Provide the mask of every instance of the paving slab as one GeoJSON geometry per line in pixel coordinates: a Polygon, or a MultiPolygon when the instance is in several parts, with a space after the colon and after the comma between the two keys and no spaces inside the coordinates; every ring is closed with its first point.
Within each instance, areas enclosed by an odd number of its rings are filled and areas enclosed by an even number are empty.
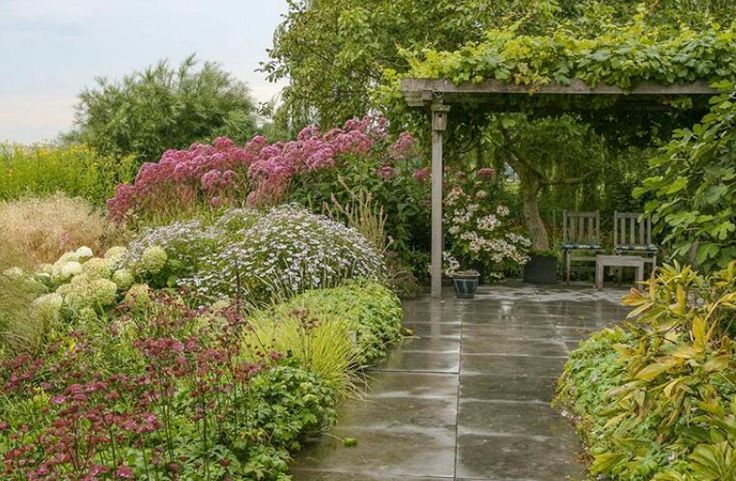
{"type": "Polygon", "coordinates": [[[534,437],[540,436],[549,438],[564,439],[568,442],[575,442],[576,434],[571,430],[568,421],[557,415],[548,403],[521,401],[485,401],[461,400],[459,407],[458,424],[458,433],[463,434],[492,435],[518,435],[534,437]]]}
{"type": "Polygon", "coordinates": [[[487,339],[470,337],[463,340],[462,347],[463,354],[493,354],[500,355],[504,354],[513,355],[552,356],[567,356],[567,350],[565,342],[556,340],[530,340],[502,339],[495,340],[490,344],[487,339]]]}
{"type": "Polygon", "coordinates": [[[367,398],[380,398],[405,397],[418,399],[423,398],[447,398],[456,399],[459,387],[459,376],[456,374],[416,372],[407,372],[380,372],[370,374],[368,378],[369,386],[366,392],[367,398]]]}
{"type": "Polygon", "coordinates": [[[395,350],[390,353],[386,359],[378,363],[370,372],[383,371],[401,371],[424,372],[451,373],[458,373],[460,361],[458,353],[422,352],[395,350]]]}
{"type": "Polygon", "coordinates": [[[431,481],[454,480],[454,477],[430,477],[398,476],[372,475],[364,473],[331,472],[321,471],[296,470],[292,472],[293,481],[431,481]]]}
{"type": "Polygon", "coordinates": [[[457,300],[449,293],[440,301],[423,297],[405,302],[405,325],[414,335],[397,344],[386,358],[367,372],[361,398],[347,403],[340,408],[338,426],[331,434],[308,441],[291,469],[295,481],[560,481],[580,476],[585,470],[578,462],[579,443],[574,428],[550,407],[557,379],[570,352],[592,332],[624,318],[627,310],[616,304],[624,291],[596,291],[587,285],[540,287],[519,284],[482,287],[474,300],[457,300]],[[344,436],[358,439],[358,446],[348,448],[341,443],[344,436]]]}
{"type": "Polygon", "coordinates": [[[462,373],[468,375],[476,374],[481,375],[491,372],[500,375],[526,377],[556,377],[561,373],[567,359],[565,355],[557,356],[514,355],[506,354],[493,355],[485,354],[463,354],[461,358],[462,373]]]}
{"type": "Polygon", "coordinates": [[[460,478],[481,479],[499,479],[521,481],[533,480],[538,481],[563,481],[571,477],[580,477],[585,469],[576,462],[575,454],[579,447],[576,442],[566,442],[558,437],[499,435],[460,434],[457,439],[458,449],[456,476],[460,478]]]}
{"type": "Polygon", "coordinates": [[[491,374],[477,375],[470,375],[462,374],[460,378],[460,387],[459,394],[461,399],[484,400],[501,400],[534,401],[545,403],[552,401],[555,389],[556,377],[541,377],[491,374]]]}
{"type": "Polygon", "coordinates": [[[340,426],[347,429],[354,427],[376,430],[388,430],[405,432],[412,431],[430,432],[435,431],[448,432],[454,430],[457,422],[457,402],[455,398],[384,397],[383,397],[381,398],[370,398],[363,401],[350,403],[340,414],[339,419],[340,426]]]}
{"type": "Polygon", "coordinates": [[[297,469],[303,470],[345,473],[367,473],[380,476],[382,480],[389,476],[454,477],[455,449],[455,431],[425,433],[412,431],[402,432],[348,428],[336,428],[330,436],[324,436],[317,440],[308,443],[299,456],[297,469]],[[340,438],[351,437],[357,439],[357,446],[346,448],[340,438]]]}

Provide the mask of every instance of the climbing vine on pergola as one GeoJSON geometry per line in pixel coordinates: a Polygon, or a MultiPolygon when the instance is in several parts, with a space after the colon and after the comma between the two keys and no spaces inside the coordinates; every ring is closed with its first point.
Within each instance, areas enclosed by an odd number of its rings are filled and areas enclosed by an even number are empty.
{"type": "MultiPolygon", "coordinates": [[[[388,81],[378,92],[384,103],[398,107],[397,100],[404,100],[409,107],[429,110],[432,118],[432,172],[443,172],[443,136],[449,120],[471,127],[488,113],[523,112],[532,115],[558,115],[574,111],[585,118],[614,118],[607,128],[615,130],[625,118],[628,124],[634,118],[646,123],[654,116],[681,117],[688,122],[706,112],[709,99],[719,92],[714,83],[736,79],[736,32],[715,25],[697,32],[685,28],[649,26],[640,18],[635,18],[629,25],[611,27],[605,34],[593,37],[575,35],[563,29],[546,36],[517,35],[514,28],[490,31],[485,42],[468,45],[454,52],[426,51],[419,55],[409,54],[412,70],[400,78],[390,71],[386,73],[388,81]]],[[[432,192],[432,295],[438,297],[441,291],[442,235],[442,175],[434,175],[432,192]]],[[[541,220],[526,218],[532,237],[541,220]]],[[[523,168],[512,161],[508,163],[516,169],[524,185],[523,168]]]]}

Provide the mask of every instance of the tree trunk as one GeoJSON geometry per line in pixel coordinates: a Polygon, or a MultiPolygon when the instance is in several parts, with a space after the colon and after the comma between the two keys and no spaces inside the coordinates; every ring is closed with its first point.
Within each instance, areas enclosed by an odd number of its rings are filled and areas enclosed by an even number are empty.
{"type": "Polygon", "coordinates": [[[539,251],[545,251],[549,250],[549,237],[546,228],[539,212],[538,197],[542,184],[535,174],[529,172],[525,172],[523,168],[516,171],[520,181],[520,186],[523,202],[523,213],[529,232],[529,236],[532,243],[532,249],[539,251]]]}

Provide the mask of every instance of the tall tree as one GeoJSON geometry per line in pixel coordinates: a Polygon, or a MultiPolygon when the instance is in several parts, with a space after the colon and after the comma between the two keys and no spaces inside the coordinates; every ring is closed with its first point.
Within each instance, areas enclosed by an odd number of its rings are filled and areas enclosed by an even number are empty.
{"type": "Polygon", "coordinates": [[[67,139],[84,142],[105,154],[120,156],[135,155],[140,162],[157,160],[165,150],[185,148],[197,141],[208,141],[217,136],[224,135],[243,142],[255,131],[254,105],[246,85],[221,69],[217,63],[205,62],[200,66],[193,55],[184,60],[178,68],[172,68],[165,59],[142,71],[137,71],[116,82],[103,77],[97,79],[97,85],[81,92],[76,110],[75,128],[67,139]]]}
{"type": "Polygon", "coordinates": [[[517,24],[518,33],[542,33],[561,22],[576,23],[578,28],[592,33],[610,23],[628,21],[637,10],[644,9],[654,23],[682,21],[692,25],[700,25],[709,16],[726,20],[733,17],[733,0],[493,0],[369,0],[362,2],[343,0],[288,0],[289,8],[284,20],[275,33],[273,46],[268,52],[271,59],[261,65],[271,80],[288,79],[289,83],[284,92],[284,105],[294,129],[312,121],[325,125],[338,125],[349,118],[362,115],[373,107],[369,92],[381,81],[385,68],[401,72],[408,71],[409,65],[401,54],[401,49],[420,50],[427,48],[452,51],[467,43],[482,40],[487,29],[517,24]]]}
{"type": "Polygon", "coordinates": [[[296,126],[314,120],[323,125],[337,125],[349,118],[362,115],[371,108],[370,89],[380,83],[385,68],[404,72],[409,66],[400,54],[401,48],[418,49],[426,47],[452,50],[469,41],[480,40],[486,29],[499,23],[526,18],[538,19],[533,23],[542,23],[542,17],[552,17],[554,9],[553,1],[500,0],[491,2],[487,0],[371,0],[362,3],[345,0],[288,0],[289,10],[275,34],[273,48],[269,50],[270,61],[262,65],[271,80],[288,78],[290,82],[284,92],[284,104],[296,126]]]}

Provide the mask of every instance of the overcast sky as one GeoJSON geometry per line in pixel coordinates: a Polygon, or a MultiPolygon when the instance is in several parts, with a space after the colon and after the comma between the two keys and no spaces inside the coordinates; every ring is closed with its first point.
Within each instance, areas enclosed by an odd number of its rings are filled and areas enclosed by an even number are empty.
{"type": "Polygon", "coordinates": [[[226,70],[248,83],[257,101],[267,101],[277,94],[281,86],[268,83],[261,72],[255,72],[260,61],[267,60],[265,49],[271,46],[272,34],[286,8],[285,0],[0,0],[0,141],[33,142],[52,138],[71,127],[76,96],[85,86],[93,85],[96,75],[116,78],[166,57],[176,64],[189,54],[196,53],[198,58],[220,62],[226,70]]]}

